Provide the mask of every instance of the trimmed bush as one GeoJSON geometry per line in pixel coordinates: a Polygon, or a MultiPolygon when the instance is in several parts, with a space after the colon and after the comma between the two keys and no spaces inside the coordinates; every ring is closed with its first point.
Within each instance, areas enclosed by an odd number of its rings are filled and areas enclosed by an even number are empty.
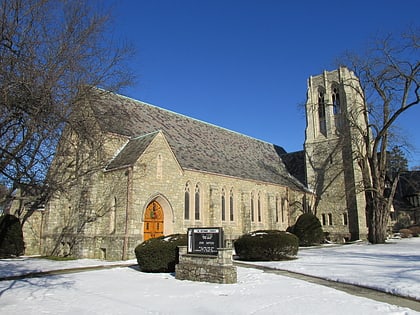
{"type": "Polygon", "coordinates": [[[412,231],[409,229],[403,229],[399,230],[399,231],[401,238],[409,238],[413,236],[412,231]]]}
{"type": "Polygon", "coordinates": [[[298,238],[294,235],[285,231],[273,230],[258,230],[260,231],[251,232],[243,235],[234,242],[234,246],[236,254],[240,260],[253,261],[271,261],[286,260],[294,258],[297,255],[299,244],[298,238]]]}
{"type": "Polygon", "coordinates": [[[24,244],[22,228],[20,222],[18,218],[9,214],[0,216],[0,258],[16,257],[24,254],[24,244]]]}
{"type": "Polygon", "coordinates": [[[314,214],[310,213],[304,213],[298,218],[294,226],[291,227],[287,230],[299,238],[299,246],[310,246],[317,245],[321,244],[324,240],[324,233],[320,222],[318,218],[314,214]]]}
{"type": "Polygon", "coordinates": [[[172,234],[174,235],[163,236],[150,239],[142,243],[135,248],[135,253],[140,270],[144,272],[175,272],[175,266],[179,261],[179,253],[178,246],[187,246],[187,234],[172,234]]]}
{"type": "Polygon", "coordinates": [[[420,226],[412,226],[408,229],[410,230],[413,237],[419,237],[420,233],[420,226]]]}

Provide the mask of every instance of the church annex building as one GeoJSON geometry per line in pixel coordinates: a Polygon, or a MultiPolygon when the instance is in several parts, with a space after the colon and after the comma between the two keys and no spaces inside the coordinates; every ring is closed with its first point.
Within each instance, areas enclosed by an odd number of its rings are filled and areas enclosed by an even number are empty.
{"type": "Polygon", "coordinates": [[[353,74],[344,68],[329,72],[308,79],[307,124],[305,146],[302,152],[288,153],[281,147],[173,112],[119,95],[98,90],[82,104],[72,120],[89,133],[89,137],[82,136],[70,128],[65,132],[50,173],[67,186],[51,198],[42,214],[42,227],[40,231],[39,251],[43,254],[70,255],[81,258],[97,258],[110,260],[133,259],[136,245],[150,238],[177,233],[185,233],[189,227],[223,227],[227,247],[242,234],[255,230],[270,229],[287,230],[303,212],[314,211],[332,240],[353,240],[367,237],[363,194],[358,191],[357,186],[360,176],[352,157],[350,141],[352,130],[339,121],[341,115],[360,103],[345,81],[357,82],[353,74]],[[344,137],[344,145],[337,145],[344,137]],[[323,199],[316,198],[321,191],[323,199]],[[320,165],[324,167],[321,177],[320,165]]]}

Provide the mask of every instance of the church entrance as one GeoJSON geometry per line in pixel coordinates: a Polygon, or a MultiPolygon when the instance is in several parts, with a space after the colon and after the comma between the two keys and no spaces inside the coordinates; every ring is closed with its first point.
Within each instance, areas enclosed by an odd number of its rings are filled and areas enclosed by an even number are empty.
{"type": "Polygon", "coordinates": [[[164,227],[164,213],[162,208],[160,204],[154,199],[147,207],[145,212],[144,223],[144,241],[145,241],[151,238],[156,238],[163,235],[164,227]]]}

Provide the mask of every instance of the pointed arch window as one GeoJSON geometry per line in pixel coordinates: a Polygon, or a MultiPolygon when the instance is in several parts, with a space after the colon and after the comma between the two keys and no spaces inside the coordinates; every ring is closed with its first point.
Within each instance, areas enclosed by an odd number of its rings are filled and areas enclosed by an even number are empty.
{"type": "Polygon", "coordinates": [[[221,202],[221,213],[222,221],[225,221],[226,219],[226,202],[225,191],[226,190],[222,189],[221,202]]]}
{"type": "Polygon", "coordinates": [[[278,223],[279,221],[279,198],[280,197],[276,196],[275,205],[275,222],[278,223]]]}
{"type": "Polygon", "coordinates": [[[336,115],[341,113],[340,100],[339,90],[337,86],[333,86],[332,91],[333,110],[333,113],[336,115]]]}
{"type": "Polygon", "coordinates": [[[325,92],[324,90],[320,88],[318,91],[318,108],[319,128],[321,134],[326,135],[327,131],[326,124],[326,117],[325,98],[325,92]]]}
{"type": "Polygon", "coordinates": [[[333,109],[335,124],[336,129],[340,129],[341,127],[341,110],[340,95],[338,85],[337,87],[336,85],[332,87],[332,95],[333,109]]]}
{"type": "Polygon", "coordinates": [[[188,182],[185,187],[184,198],[184,218],[185,220],[189,220],[190,218],[190,188],[188,182]]]}
{"type": "Polygon", "coordinates": [[[254,222],[255,218],[254,207],[254,195],[255,194],[251,193],[250,208],[251,206],[251,222],[254,222]]]}
{"type": "Polygon", "coordinates": [[[195,220],[200,220],[200,188],[198,184],[197,184],[195,188],[195,207],[194,216],[195,220]]]}
{"type": "Polygon", "coordinates": [[[262,216],[261,201],[261,196],[262,195],[258,194],[258,198],[257,202],[258,202],[257,206],[257,210],[258,222],[261,222],[262,220],[262,216]]]}
{"type": "Polygon", "coordinates": [[[234,200],[233,191],[231,188],[229,195],[229,215],[230,221],[234,221],[234,200]]]}

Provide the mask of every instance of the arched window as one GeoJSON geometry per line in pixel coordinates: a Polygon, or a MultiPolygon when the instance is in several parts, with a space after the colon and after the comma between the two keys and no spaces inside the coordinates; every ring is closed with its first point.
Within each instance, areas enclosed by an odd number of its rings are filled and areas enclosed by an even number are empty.
{"type": "Polygon", "coordinates": [[[251,211],[251,222],[254,222],[255,218],[254,209],[254,195],[255,194],[251,193],[250,205],[251,211]]]}
{"type": "Polygon", "coordinates": [[[319,124],[319,128],[320,132],[324,135],[326,135],[327,131],[326,124],[326,118],[325,99],[325,92],[324,90],[320,88],[318,91],[318,110],[319,124]]]}
{"type": "Polygon", "coordinates": [[[225,190],[223,189],[222,188],[221,205],[221,213],[222,221],[225,221],[226,219],[226,205],[225,190]]]}
{"type": "Polygon", "coordinates": [[[185,187],[184,198],[184,218],[185,220],[189,220],[190,218],[190,188],[188,182],[185,187]]]}
{"type": "Polygon", "coordinates": [[[341,113],[340,100],[339,90],[337,86],[334,86],[332,89],[332,93],[333,111],[334,115],[340,114],[341,113]]]}
{"type": "Polygon", "coordinates": [[[258,197],[258,202],[257,200],[258,204],[257,212],[258,216],[258,222],[261,222],[262,220],[262,216],[261,201],[261,197],[259,192],[258,197]]]}
{"type": "Polygon", "coordinates": [[[341,110],[340,97],[339,90],[338,86],[333,86],[332,89],[332,94],[333,110],[335,122],[335,125],[336,129],[340,129],[341,127],[341,110]]]}
{"type": "Polygon", "coordinates": [[[197,184],[195,188],[195,220],[200,220],[200,188],[198,184],[197,184]]]}
{"type": "Polygon", "coordinates": [[[229,196],[229,211],[230,221],[234,221],[234,200],[233,191],[231,188],[229,196]]]}
{"type": "Polygon", "coordinates": [[[280,201],[278,200],[280,200],[278,196],[276,196],[275,205],[275,221],[276,223],[279,222],[279,210],[280,206],[279,205],[280,201]]]}

